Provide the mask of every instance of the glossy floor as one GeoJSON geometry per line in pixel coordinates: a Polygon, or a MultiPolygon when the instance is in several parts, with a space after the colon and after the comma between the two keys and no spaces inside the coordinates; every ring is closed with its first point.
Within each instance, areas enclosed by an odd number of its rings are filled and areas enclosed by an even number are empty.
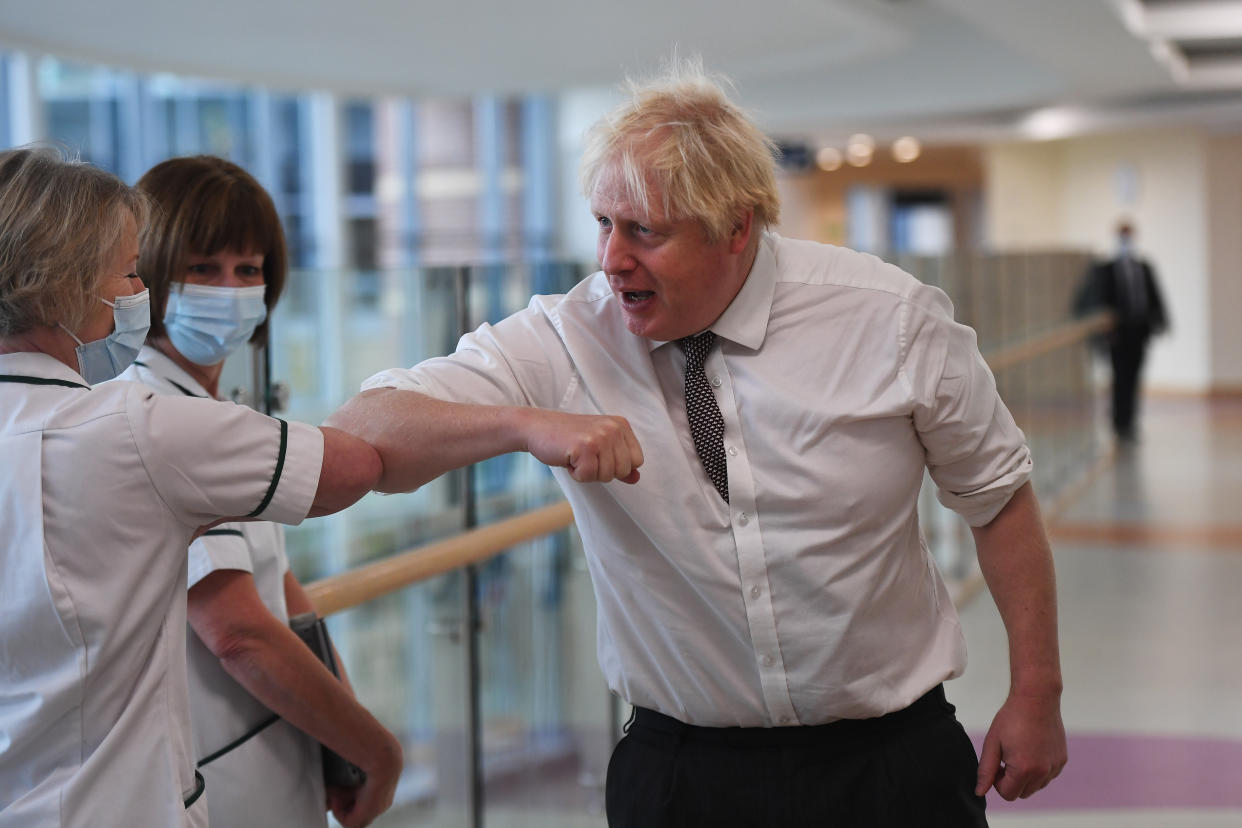
{"type": "MultiPolygon", "coordinates": [[[[1081,488],[1051,526],[1058,573],[1064,691],[1063,707],[1071,762],[1052,786],[1029,800],[1013,804],[989,800],[993,828],[1212,828],[1242,825],[1242,591],[1242,401],[1156,400],[1149,403],[1142,443],[1119,451],[1114,462],[1081,488]]],[[[948,687],[966,727],[978,736],[1007,691],[1006,646],[997,611],[984,592],[961,610],[972,661],[966,675],[948,687]]]]}

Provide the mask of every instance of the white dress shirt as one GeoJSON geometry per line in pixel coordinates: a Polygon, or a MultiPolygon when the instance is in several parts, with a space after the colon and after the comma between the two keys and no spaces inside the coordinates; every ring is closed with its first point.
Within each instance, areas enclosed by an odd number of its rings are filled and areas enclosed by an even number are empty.
{"type": "Polygon", "coordinates": [[[406,388],[444,399],[621,415],[628,419],[646,456],[639,483],[576,484],[563,469],[553,469],[574,510],[598,598],[598,658],[610,687],[628,701],[701,726],[781,726],[877,716],[903,707],[965,668],[965,648],[956,613],[919,530],[916,499],[927,467],[944,502],[976,526],[988,523],[1029,476],[1032,463],[1023,436],[1000,399],[971,329],[953,322],[948,297],[877,258],[849,250],[765,234],[746,284],[712,328],[719,338],[704,367],[723,414],[730,504],[719,497],[697,458],[686,419],[680,348],[630,335],[603,273],[589,277],[564,296],[536,296],[525,311],[463,337],[455,354],[373,376],[363,386],[406,388]]]}
{"type": "MultiPolygon", "coordinates": [[[[213,825],[258,826],[265,828],[310,828],[327,825],[320,743],[280,718],[232,750],[199,769],[207,782],[213,825]]],[[[262,603],[281,623],[288,623],[284,578],[289,569],[283,527],[263,520],[221,524],[194,541],[189,548],[188,588],[218,570],[249,572],[262,603]]],[[[191,628],[187,630],[189,694],[195,757],[200,761],[242,738],[274,714],[224,670],[222,664],[191,628]]],[[[210,398],[206,388],[159,350],[144,345],[135,362],[118,379],[142,383],[164,395],[210,398]]]]}
{"type": "Polygon", "coordinates": [[[142,385],[120,381],[88,389],[79,374],[43,353],[0,354],[0,454],[10,466],[0,485],[0,673],[0,828],[133,828],[203,828],[207,823],[206,797],[187,809],[182,803],[196,788],[186,677],[186,550],[197,527],[223,515],[247,514],[288,523],[299,523],[312,505],[322,463],[323,439],[317,428],[278,421],[239,406],[185,398],[161,397],[142,385]]]}

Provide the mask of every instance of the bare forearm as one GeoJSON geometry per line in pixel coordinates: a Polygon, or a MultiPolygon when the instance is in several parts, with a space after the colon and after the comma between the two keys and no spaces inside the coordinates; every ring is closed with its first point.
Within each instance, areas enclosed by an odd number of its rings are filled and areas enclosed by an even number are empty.
{"type": "Polygon", "coordinates": [[[1055,577],[1052,556],[1034,493],[1029,483],[1017,491],[999,515],[990,523],[974,532],[981,569],[999,611],[1008,636],[1010,654],[1011,692],[1060,694],[1062,684],[1059,655],[1055,577]]]}
{"type": "MultiPolygon", "coordinates": [[[[286,571],[283,579],[287,613],[290,618],[300,614],[316,612],[312,601],[291,571],[286,571]]],[[[333,644],[333,654],[336,664],[339,680],[353,696],[354,691],[348,677],[344,663],[333,644]]]]}
{"type": "Polygon", "coordinates": [[[385,468],[376,489],[383,491],[410,491],[448,471],[501,454],[526,448],[516,423],[521,411],[510,407],[465,405],[441,401],[415,392],[390,389],[375,389],[356,396],[326,420],[325,424],[355,435],[375,447],[385,468]]]}
{"type": "Polygon", "coordinates": [[[627,421],[620,416],[570,414],[553,410],[528,407],[475,405],[444,402],[411,391],[388,389],[368,390],[350,400],[324,424],[354,435],[375,448],[383,465],[378,491],[410,491],[448,471],[508,452],[528,451],[544,464],[566,468],[576,482],[637,482],[643,458],[641,447],[627,421]]]}
{"type": "Polygon", "coordinates": [[[262,703],[291,724],[365,770],[400,762],[401,748],[394,738],[317,659],[295,634],[272,616],[272,623],[231,641],[218,655],[225,670],[262,703]]]}

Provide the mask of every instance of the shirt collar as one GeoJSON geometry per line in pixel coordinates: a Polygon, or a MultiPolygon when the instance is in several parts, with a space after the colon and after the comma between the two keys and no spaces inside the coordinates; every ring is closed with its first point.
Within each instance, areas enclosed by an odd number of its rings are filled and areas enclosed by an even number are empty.
{"type": "Polygon", "coordinates": [[[80,374],[56,358],[42,352],[20,352],[16,353],[0,354],[0,374],[4,374],[62,380],[86,386],[89,385],[80,374]]]}
{"type": "MultiPolygon", "coordinates": [[[[754,351],[760,348],[766,336],[777,276],[777,264],[772,234],[765,232],[761,235],[754,263],[742,287],[731,303],[709,329],[720,336],[754,351]]],[[[649,340],[649,350],[653,351],[667,343],[663,341],[649,340]]]]}
{"type": "Polygon", "coordinates": [[[211,397],[203,386],[187,372],[162,352],[150,345],[143,344],[135,361],[144,364],[155,374],[163,379],[184,387],[195,394],[204,397],[211,397]]]}

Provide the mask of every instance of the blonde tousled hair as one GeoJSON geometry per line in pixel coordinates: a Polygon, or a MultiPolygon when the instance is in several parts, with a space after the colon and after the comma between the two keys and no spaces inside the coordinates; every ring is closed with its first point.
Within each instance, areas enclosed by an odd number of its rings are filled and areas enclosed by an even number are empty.
{"type": "Polygon", "coordinates": [[[701,222],[710,241],[724,239],[746,211],[753,208],[755,224],[762,229],[778,223],[780,206],[775,179],[776,146],[743,111],[728,99],[721,84],[705,74],[698,59],[675,60],[663,77],[651,82],[627,81],[628,100],[590,127],[580,169],[581,187],[589,199],[604,175],[616,175],[624,188],[624,195],[646,215],[652,215],[652,193],[659,193],[664,217],[671,219],[695,219],[701,222]]]}

